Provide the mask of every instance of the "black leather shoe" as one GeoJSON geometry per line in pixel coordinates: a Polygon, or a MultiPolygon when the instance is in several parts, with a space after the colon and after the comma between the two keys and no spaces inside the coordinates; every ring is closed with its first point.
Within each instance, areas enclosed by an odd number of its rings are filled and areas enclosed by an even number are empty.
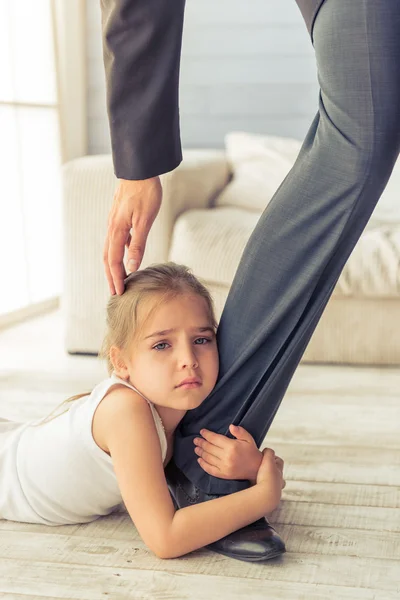
{"type": "MultiPolygon", "coordinates": [[[[277,557],[286,551],[284,542],[264,517],[255,522],[228,535],[206,546],[209,549],[229,557],[249,562],[261,561],[277,557]]],[[[220,495],[209,495],[198,489],[182,472],[176,465],[172,457],[165,469],[165,474],[168,487],[176,509],[217,498],[220,495]]]]}

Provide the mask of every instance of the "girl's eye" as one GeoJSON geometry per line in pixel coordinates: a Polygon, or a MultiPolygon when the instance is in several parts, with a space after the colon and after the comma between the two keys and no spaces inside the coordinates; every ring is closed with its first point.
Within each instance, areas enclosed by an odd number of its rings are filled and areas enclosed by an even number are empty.
{"type": "MultiPolygon", "coordinates": [[[[165,348],[159,348],[159,346],[164,346],[168,343],[166,342],[161,342],[152,348],[158,351],[161,351],[165,348]]],[[[205,340],[206,342],[207,343],[213,341],[209,338],[203,337],[202,338],[198,338],[194,341],[196,342],[200,340],[205,340]]],[[[207,345],[203,343],[199,344],[195,344],[198,345],[207,345]]]]}
{"type": "Polygon", "coordinates": [[[163,343],[160,343],[153,347],[155,348],[152,349],[158,350],[162,350],[164,348],[158,348],[158,346],[162,346],[166,344],[166,342],[161,342],[163,343]]]}
{"type": "MultiPolygon", "coordinates": [[[[195,341],[202,340],[206,340],[206,342],[210,342],[211,340],[210,338],[202,337],[204,338],[199,338],[195,341]]],[[[196,344],[199,345],[206,345],[204,344],[196,344]]]]}

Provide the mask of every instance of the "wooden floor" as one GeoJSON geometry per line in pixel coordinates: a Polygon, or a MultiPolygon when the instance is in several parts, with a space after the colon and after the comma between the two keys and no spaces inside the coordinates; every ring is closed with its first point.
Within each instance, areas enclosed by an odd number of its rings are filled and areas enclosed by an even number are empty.
{"type": "MultiPolygon", "coordinates": [[[[400,600],[400,369],[300,365],[293,379],[266,441],[285,460],[287,484],[281,504],[270,519],[286,542],[287,552],[283,557],[259,565],[233,560],[203,549],[174,560],[159,560],[146,548],[126,514],[119,514],[80,526],[47,527],[0,521],[0,598],[15,599],[73,598],[81,600],[172,599],[260,599],[400,600]]],[[[63,350],[63,321],[60,312],[56,312],[0,333],[0,416],[16,419],[38,418],[69,395],[88,390],[106,375],[105,368],[96,358],[67,356],[63,350]]]]}

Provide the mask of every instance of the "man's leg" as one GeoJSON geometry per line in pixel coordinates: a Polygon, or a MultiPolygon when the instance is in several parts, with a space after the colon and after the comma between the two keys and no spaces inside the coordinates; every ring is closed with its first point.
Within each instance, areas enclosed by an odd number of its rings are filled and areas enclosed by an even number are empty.
{"type": "Polygon", "coordinates": [[[389,0],[325,0],[315,21],[313,36],[320,87],[319,110],[311,126],[295,164],[261,217],[245,248],[227,299],[217,333],[220,356],[220,370],[216,386],[200,407],[186,414],[176,433],[174,460],[183,473],[204,492],[211,494],[226,494],[248,487],[248,482],[223,480],[206,474],[197,463],[193,441],[202,427],[230,436],[228,427],[231,422],[242,425],[253,435],[258,445],[262,443],[283,397],[346,262],[361,234],[388,180],[399,152],[400,134],[400,5],[389,0]]]}

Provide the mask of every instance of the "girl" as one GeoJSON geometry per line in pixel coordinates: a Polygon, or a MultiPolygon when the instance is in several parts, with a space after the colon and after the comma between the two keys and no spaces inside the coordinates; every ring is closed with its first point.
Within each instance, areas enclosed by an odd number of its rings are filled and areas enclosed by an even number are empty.
{"type": "Polygon", "coordinates": [[[66,409],[37,422],[19,423],[0,420],[0,518],[25,522],[55,525],[88,522],[117,510],[124,504],[145,544],[160,558],[174,558],[209,544],[259,519],[277,507],[284,485],[282,460],[269,448],[260,453],[251,435],[241,428],[231,429],[240,439],[234,440],[221,435],[204,432],[219,449],[218,457],[204,452],[203,441],[193,451],[203,455],[199,460],[204,470],[219,477],[228,479],[249,479],[253,485],[247,489],[202,503],[176,510],[169,492],[163,469],[172,457],[175,429],[187,411],[199,406],[212,390],[217,380],[219,364],[215,333],[217,327],[212,300],[208,291],[185,266],[168,263],[154,266],[132,273],[125,281],[125,294],[110,297],[107,308],[107,331],[100,355],[107,360],[109,378],[99,383],[92,392],[68,398],[66,409]]]}

